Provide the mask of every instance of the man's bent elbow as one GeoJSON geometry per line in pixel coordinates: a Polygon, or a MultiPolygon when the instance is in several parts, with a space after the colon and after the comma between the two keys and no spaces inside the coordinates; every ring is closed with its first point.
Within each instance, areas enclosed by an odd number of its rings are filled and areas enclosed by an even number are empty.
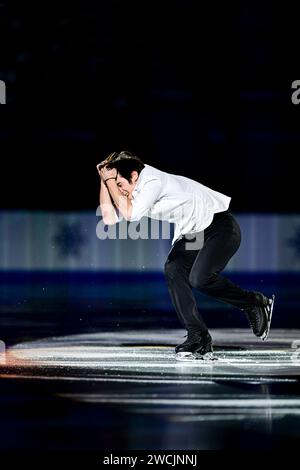
{"type": "Polygon", "coordinates": [[[134,221],[138,221],[142,218],[135,214],[134,214],[132,210],[132,206],[131,205],[128,209],[126,214],[124,214],[124,218],[129,222],[134,221]]]}
{"type": "Polygon", "coordinates": [[[114,225],[119,221],[114,218],[109,217],[105,216],[103,216],[102,220],[105,225],[114,225]]]}

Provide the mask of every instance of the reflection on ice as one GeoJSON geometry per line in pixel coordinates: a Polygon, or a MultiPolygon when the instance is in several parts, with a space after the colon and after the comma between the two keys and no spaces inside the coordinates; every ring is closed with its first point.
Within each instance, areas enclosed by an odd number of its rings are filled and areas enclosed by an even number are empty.
{"type": "Polygon", "coordinates": [[[146,331],[106,332],[44,339],[15,345],[7,350],[5,365],[0,365],[0,377],[53,381],[56,396],[68,400],[106,406],[128,413],[165,417],[171,422],[198,422],[215,423],[235,422],[251,420],[271,434],[273,420],[289,416],[300,417],[300,400],[298,392],[298,382],[300,374],[300,349],[290,347],[296,336],[295,331],[272,335],[267,343],[260,342],[247,332],[235,331],[214,331],[216,361],[176,361],[174,345],[181,341],[181,332],[146,331]],[[276,385],[283,387],[279,394],[272,391],[276,385]]]}
{"type": "Polygon", "coordinates": [[[285,332],[282,345],[278,337],[265,343],[259,341],[247,332],[220,330],[212,334],[220,339],[215,342],[215,361],[175,361],[174,346],[181,339],[177,329],[169,332],[159,331],[147,331],[105,332],[45,339],[19,344],[8,349],[6,359],[7,371],[22,373],[26,370],[27,375],[34,370],[34,374],[60,377],[64,379],[74,377],[89,378],[111,381],[144,381],[175,382],[188,381],[194,383],[223,377],[223,379],[237,378],[263,380],[267,377],[289,378],[300,375],[300,349],[290,348],[295,336],[295,330],[292,335],[285,332]]]}

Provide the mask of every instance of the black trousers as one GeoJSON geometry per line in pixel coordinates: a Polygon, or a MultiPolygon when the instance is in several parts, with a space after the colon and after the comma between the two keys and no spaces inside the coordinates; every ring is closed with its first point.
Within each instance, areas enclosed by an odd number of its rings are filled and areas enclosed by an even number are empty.
{"type": "Polygon", "coordinates": [[[231,212],[227,211],[215,215],[211,225],[202,232],[195,235],[193,241],[191,235],[187,235],[176,242],[169,253],[165,265],[165,276],[168,288],[175,310],[180,321],[185,328],[199,328],[205,332],[207,328],[199,312],[192,289],[195,288],[208,295],[239,308],[242,308],[253,303],[253,293],[238,286],[220,274],[239,247],[241,240],[241,232],[238,224],[231,212]]]}

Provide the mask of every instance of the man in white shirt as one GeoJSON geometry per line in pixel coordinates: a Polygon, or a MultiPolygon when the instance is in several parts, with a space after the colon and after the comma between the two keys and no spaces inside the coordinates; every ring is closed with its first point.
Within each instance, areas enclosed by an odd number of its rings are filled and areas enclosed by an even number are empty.
{"type": "Polygon", "coordinates": [[[138,221],[144,216],[176,224],[172,245],[165,264],[165,276],[172,302],[180,322],[187,330],[187,340],[175,348],[176,358],[180,360],[192,360],[212,357],[212,338],[198,310],[192,288],[196,288],[208,295],[237,307],[244,311],[255,335],[265,340],[269,332],[274,300],[274,296],[269,298],[260,293],[242,289],[220,274],[239,247],[241,240],[240,226],[228,209],[231,198],[207,187],[198,182],[186,177],[167,173],[144,163],[137,157],[128,152],[113,153],[97,166],[101,180],[100,195],[100,204],[104,223],[109,225],[117,223],[123,218],[129,221],[138,221]]]}

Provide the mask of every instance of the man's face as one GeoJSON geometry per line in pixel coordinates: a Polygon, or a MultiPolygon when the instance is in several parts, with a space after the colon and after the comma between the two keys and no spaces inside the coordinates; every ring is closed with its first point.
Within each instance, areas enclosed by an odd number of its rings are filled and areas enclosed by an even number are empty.
{"type": "Polygon", "coordinates": [[[132,178],[132,182],[130,183],[118,173],[116,181],[116,183],[122,195],[123,195],[131,199],[131,195],[137,183],[138,175],[139,174],[135,171],[134,170],[131,174],[132,178]]]}

